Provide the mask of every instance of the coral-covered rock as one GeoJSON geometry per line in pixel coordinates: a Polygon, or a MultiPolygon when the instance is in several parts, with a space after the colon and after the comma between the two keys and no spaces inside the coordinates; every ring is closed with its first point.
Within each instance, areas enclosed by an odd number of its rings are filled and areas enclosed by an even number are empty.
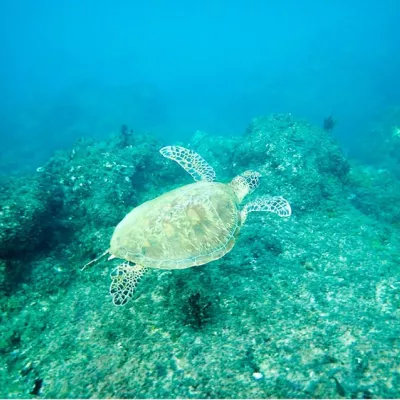
{"type": "Polygon", "coordinates": [[[241,145],[236,148],[234,161],[237,166],[257,169],[263,174],[266,192],[273,194],[281,194],[291,200],[298,211],[304,209],[318,206],[325,199],[331,200],[341,193],[349,171],[349,165],[338,146],[330,135],[321,128],[313,126],[306,122],[295,118],[290,114],[279,114],[266,117],[255,118],[250,125],[241,145]]]}
{"type": "Polygon", "coordinates": [[[16,256],[23,257],[26,252],[33,251],[43,244],[46,239],[46,233],[50,226],[52,218],[51,211],[55,203],[51,193],[44,180],[39,177],[28,176],[8,180],[1,183],[0,198],[0,258],[6,258],[16,256]]]}

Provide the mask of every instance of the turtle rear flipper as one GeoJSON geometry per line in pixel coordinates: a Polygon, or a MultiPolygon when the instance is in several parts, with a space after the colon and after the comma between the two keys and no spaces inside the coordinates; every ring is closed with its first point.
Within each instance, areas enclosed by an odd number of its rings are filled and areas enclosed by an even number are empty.
{"type": "Polygon", "coordinates": [[[289,217],[291,214],[291,208],[289,202],[281,196],[262,196],[253,201],[246,204],[243,209],[241,213],[242,223],[244,223],[246,219],[249,212],[258,211],[264,211],[271,212],[275,213],[281,217],[289,217]]]}
{"type": "Polygon", "coordinates": [[[160,149],[160,153],[167,158],[175,161],[182,167],[192,176],[195,181],[205,181],[210,182],[214,181],[216,175],[214,169],[198,154],[192,150],[187,149],[183,147],[177,146],[167,146],[160,149]]]}
{"type": "Polygon", "coordinates": [[[110,287],[110,293],[113,299],[114,305],[119,306],[125,305],[133,296],[133,294],[140,280],[148,268],[140,265],[130,265],[129,262],[124,262],[119,265],[115,268],[111,274],[112,281],[110,287]]]}

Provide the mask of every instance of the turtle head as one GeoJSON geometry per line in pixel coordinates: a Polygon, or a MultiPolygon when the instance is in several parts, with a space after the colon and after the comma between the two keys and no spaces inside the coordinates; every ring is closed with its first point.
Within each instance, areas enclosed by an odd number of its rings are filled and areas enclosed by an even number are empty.
{"type": "Polygon", "coordinates": [[[256,171],[248,170],[235,177],[229,184],[233,190],[239,200],[239,204],[243,200],[245,196],[251,193],[258,187],[261,174],[256,171]]]}

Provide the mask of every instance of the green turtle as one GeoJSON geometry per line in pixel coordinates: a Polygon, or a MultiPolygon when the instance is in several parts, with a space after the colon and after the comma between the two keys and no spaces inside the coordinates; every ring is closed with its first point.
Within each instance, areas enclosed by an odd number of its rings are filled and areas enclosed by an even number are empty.
{"type": "Polygon", "coordinates": [[[140,205],[127,214],[116,227],[112,236],[109,249],[96,259],[85,265],[83,269],[92,265],[106,255],[110,255],[109,259],[117,258],[125,260],[115,268],[111,274],[110,293],[116,306],[125,305],[132,297],[139,281],[148,268],[169,269],[182,269],[202,265],[221,258],[233,248],[241,227],[245,222],[249,212],[256,211],[267,211],[275,213],[281,217],[291,216],[291,206],[282,196],[262,196],[240,207],[242,200],[258,186],[261,173],[254,171],[246,171],[227,183],[216,182],[214,169],[199,155],[193,151],[179,146],[166,146],[159,151],[165,157],[175,161],[180,165],[193,177],[196,182],[182,186],[140,205]]]}

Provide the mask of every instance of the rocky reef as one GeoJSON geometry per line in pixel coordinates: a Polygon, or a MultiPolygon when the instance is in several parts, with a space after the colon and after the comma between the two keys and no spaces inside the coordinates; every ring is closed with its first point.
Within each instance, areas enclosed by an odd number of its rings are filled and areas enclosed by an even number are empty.
{"type": "Polygon", "coordinates": [[[218,137],[196,132],[189,144],[183,144],[198,152],[215,168],[219,180],[227,181],[247,169],[256,169],[263,174],[262,184],[252,196],[261,194],[282,195],[290,201],[293,211],[291,218],[281,219],[272,214],[254,213],[248,219],[233,250],[222,259],[201,267],[170,271],[152,270],[142,281],[133,300],[125,307],[114,307],[108,293],[109,273],[117,261],[104,262],[82,273],[80,267],[106,249],[115,225],[135,206],[175,187],[191,182],[191,178],[178,166],[162,157],[158,151],[164,144],[148,135],[126,135],[126,129],[106,141],[79,140],[72,149],[58,153],[33,174],[0,181],[0,282],[1,298],[0,353],[4,361],[0,367],[0,396],[10,398],[39,396],[43,398],[105,397],[176,398],[350,397],[354,398],[399,397],[400,377],[398,359],[400,284],[399,280],[400,242],[398,211],[392,202],[398,194],[399,181],[395,174],[385,174],[385,196],[379,196],[374,188],[379,172],[350,162],[329,133],[289,114],[278,114],[254,119],[243,136],[218,137]]]}

